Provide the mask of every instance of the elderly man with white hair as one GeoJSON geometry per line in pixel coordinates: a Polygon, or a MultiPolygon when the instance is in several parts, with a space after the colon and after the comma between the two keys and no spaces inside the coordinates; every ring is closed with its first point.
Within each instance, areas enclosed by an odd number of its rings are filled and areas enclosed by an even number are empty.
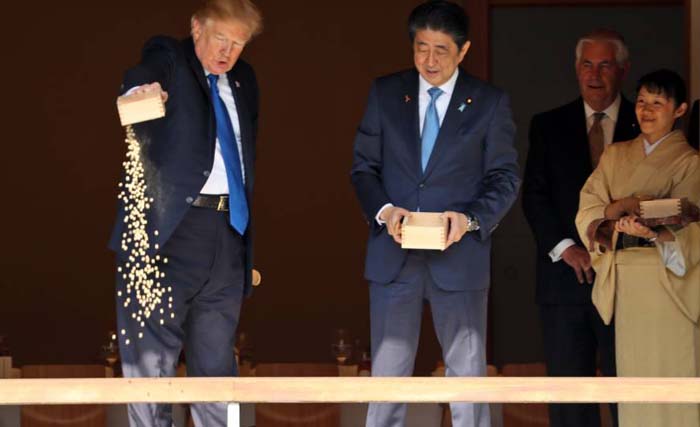
{"type": "MultiPolygon", "coordinates": [[[[535,115],[531,122],[529,138],[530,144],[523,186],[523,208],[537,243],[537,283],[536,300],[539,305],[547,370],[550,376],[595,376],[598,366],[605,376],[615,376],[614,327],[605,325],[591,302],[591,293],[594,275],[589,254],[579,238],[574,222],[579,203],[579,192],[596,165],[606,145],[634,138],[639,132],[633,105],[621,95],[620,88],[630,66],[628,50],[621,35],[611,30],[595,30],[579,39],[576,48],[575,68],[581,96],[572,102],[549,111],[535,115]]],[[[550,424],[554,427],[575,426],[598,427],[601,423],[598,404],[559,404],[550,406],[550,424]]],[[[610,406],[616,426],[616,405],[610,406]]]]}

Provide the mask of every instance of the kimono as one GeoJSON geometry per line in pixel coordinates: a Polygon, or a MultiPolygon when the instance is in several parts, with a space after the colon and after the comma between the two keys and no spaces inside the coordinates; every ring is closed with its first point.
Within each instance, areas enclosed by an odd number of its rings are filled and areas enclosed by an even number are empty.
{"type": "MultiPolygon", "coordinates": [[[[612,228],[613,222],[603,223],[599,226],[608,229],[607,239],[591,239],[591,228],[603,220],[606,206],[612,202],[630,196],[660,198],[686,198],[696,206],[700,200],[700,156],[688,145],[681,131],[673,131],[647,156],[642,135],[631,141],[616,143],[606,148],[598,166],[582,188],[576,225],[583,241],[591,250],[592,265],[597,274],[592,293],[593,302],[606,325],[615,317],[617,376],[646,377],[698,377],[700,368],[700,330],[698,326],[700,315],[700,223],[695,222],[682,226],[664,226],[675,235],[675,242],[658,243],[649,247],[630,247],[615,250],[619,234],[612,228]],[[670,258],[675,258],[675,264],[681,268],[669,268],[670,258]]],[[[619,404],[620,427],[657,426],[700,427],[700,404],[619,404]]]]}

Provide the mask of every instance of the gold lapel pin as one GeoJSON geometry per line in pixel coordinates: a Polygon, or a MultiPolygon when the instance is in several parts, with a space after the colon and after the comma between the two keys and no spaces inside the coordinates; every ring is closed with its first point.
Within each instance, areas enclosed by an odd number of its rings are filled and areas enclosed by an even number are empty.
{"type": "Polygon", "coordinates": [[[411,99],[409,95],[405,95],[405,99],[404,97],[405,103],[407,103],[411,101],[411,99]]]}

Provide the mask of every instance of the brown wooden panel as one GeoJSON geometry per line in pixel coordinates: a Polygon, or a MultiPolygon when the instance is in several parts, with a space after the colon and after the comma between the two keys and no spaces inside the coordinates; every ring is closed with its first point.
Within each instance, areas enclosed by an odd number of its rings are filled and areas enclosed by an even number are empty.
{"type": "Polygon", "coordinates": [[[684,41],[686,68],[686,82],[688,89],[688,99],[692,101],[692,96],[694,92],[692,71],[692,54],[691,49],[692,17],[691,0],[680,0],[683,4],[685,17],[684,18],[684,26],[685,34],[684,41]]]}
{"type": "Polygon", "coordinates": [[[665,5],[672,6],[682,5],[684,0],[489,0],[490,7],[515,6],[603,6],[661,6],[665,5]]]}
{"type": "MultiPolygon", "coordinates": [[[[21,407],[20,427],[51,427],[55,426],[72,427],[106,427],[106,409],[104,405],[60,405],[42,406],[26,405],[21,407]]],[[[105,377],[105,367],[101,365],[28,365],[21,368],[22,378],[96,378],[105,377]]]]}
{"type": "MultiPolygon", "coordinates": [[[[503,418],[504,426],[511,427],[544,427],[549,426],[548,412],[548,408],[547,404],[535,404],[507,403],[503,405],[503,418]]],[[[538,363],[528,363],[526,364],[507,364],[502,367],[501,372],[503,376],[520,377],[541,377],[546,376],[546,368],[544,364],[538,363]]]]}
{"type": "MultiPolygon", "coordinates": [[[[255,408],[256,414],[256,427],[298,427],[302,426],[319,427],[338,427],[340,423],[340,406],[336,404],[315,403],[311,404],[256,404],[255,408]]],[[[267,363],[256,366],[256,376],[267,377],[290,377],[294,376],[315,377],[321,377],[338,376],[338,367],[334,364],[286,363],[267,363]]]]}
{"type": "Polygon", "coordinates": [[[463,4],[470,18],[470,33],[471,47],[465,59],[465,68],[473,75],[484,80],[489,80],[490,76],[490,29],[489,0],[474,0],[470,1],[464,1],[463,4]]]}

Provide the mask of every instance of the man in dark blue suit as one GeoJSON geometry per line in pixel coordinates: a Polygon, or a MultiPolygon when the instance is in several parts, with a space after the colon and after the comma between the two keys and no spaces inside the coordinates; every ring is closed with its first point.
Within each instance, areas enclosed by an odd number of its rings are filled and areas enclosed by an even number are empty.
{"type": "MultiPolygon", "coordinates": [[[[182,41],[158,36],[145,43],[140,63],[127,71],[122,88],[130,93],[159,91],[166,102],[165,118],[134,126],[140,143],[148,197],[154,199],[146,216],[147,232],[151,239],[150,255],[158,261],[158,267],[166,276],[160,279],[170,290],[161,303],[167,315],[156,312],[147,317],[123,269],[117,276],[117,311],[123,372],[126,377],[174,377],[179,354],[184,345],[188,376],[235,376],[234,343],[242,297],[250,291],[252,259],[250,209],[254,178],[254,163],[258,110],[258,88],[252,68],[239,58],[244,46],[261,28],[261,15],[249,0],[207,0],[191,19],[191,37],[182,41]]],[[[131,427],[171,427],[171,406],[159,404],[133,404],[128,406],[131,427]]],[[[119,266],[127,265],[133,231],[124,222],[128,207],[121,204],[110,245],[116,253],[119,266]]],[[[196,426],[226,426],[226,406],[220,403],[192,405],[192,413],[196,426]]]]}
{"type": "MultiPolygon", "coordinates": [[[[446,1],[430,1],[415,8],[409,19],[409,33],[413,46],[415,68],[377,79],[371,87],[367,108],[355,140],[352,180],[370,228],[368,241],[365,276],[370,283],[372,376],[408,376],[412,374],[418,341],[423,300],[429,301],[437,336],[441,345],[448,376],[485,376],[486,310],[490,268],[490,235],[516,199],[519,184],[517,158],[514,142],[515,129],[507,96],[501,91],[465,73],[459,65],[469,49],[468,18],[460,5],[446,1]],[[449,222],[448,247],[445,251],[402,250],[401,245],[401,220],[412,211],[442,212],[449,222]]],[[[366,426],[377,427],[402,426],[405,418],[405,404],[370,404],[366,426]]],[[[490,426],[488,406],[483,404],[452,403],[453,426],[490,426]]]]}

